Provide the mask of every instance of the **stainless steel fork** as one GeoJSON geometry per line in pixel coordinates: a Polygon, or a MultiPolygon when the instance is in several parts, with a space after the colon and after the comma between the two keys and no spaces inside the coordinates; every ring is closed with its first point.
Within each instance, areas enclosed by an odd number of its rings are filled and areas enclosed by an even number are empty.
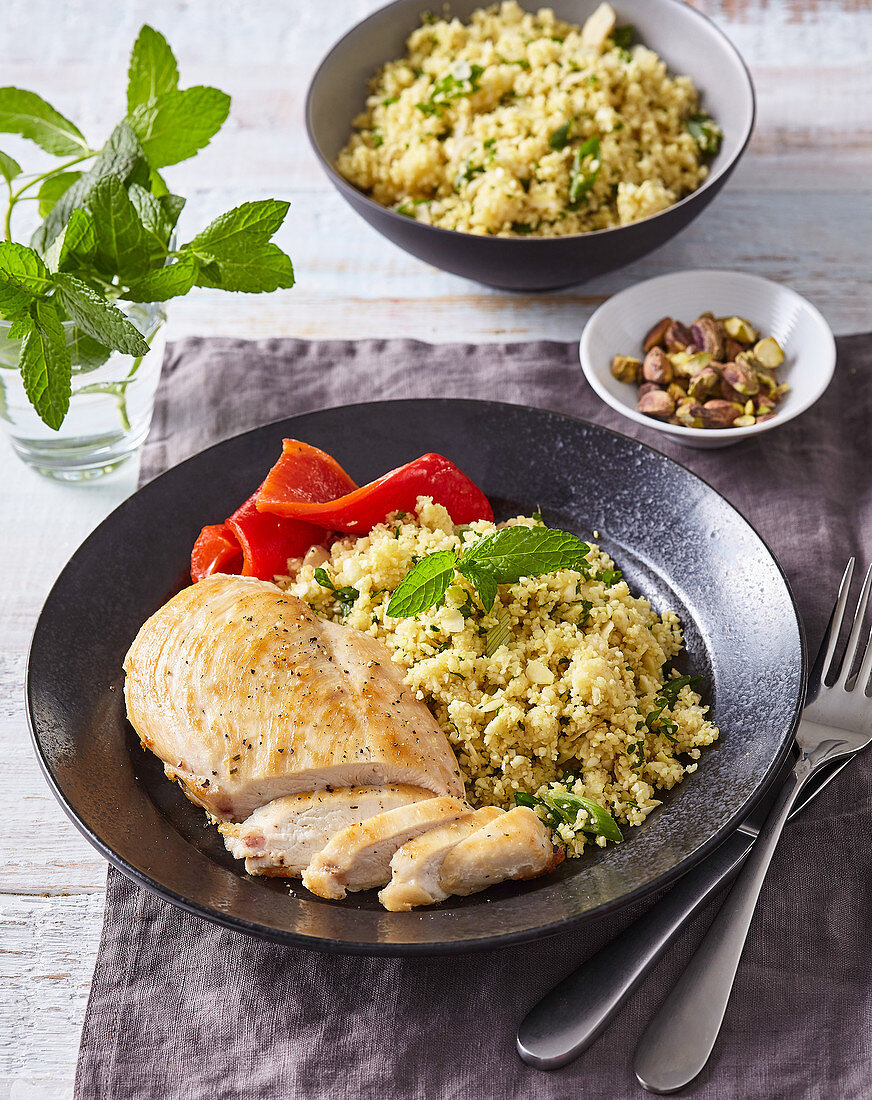
{"type": "Polygon", "coordinates": [[[686,969],[650,1023],[637,1048],[634,1068],[639,1082],[652,1093],[674,1093],[689,1084],[703,1069],[713,1049],[722,1023],[759,894],[786,819],[807,781],[830,762],[854,753],[872,743],[872,701],[867,694],[872,668],[872,637],[867,638],[857,675],[851,673],[861,655],[861,636],[872,580],[872,566],[867,572],[837,679],[829,688],[825,682],[837,666],[834,657],[844,617],[854,566],[852,557],[843,576],[836,605],[829,625],[818,695],[807,702],[796,736],[800,754],[789,779],[780,793],[739,876],[686,969]]]}

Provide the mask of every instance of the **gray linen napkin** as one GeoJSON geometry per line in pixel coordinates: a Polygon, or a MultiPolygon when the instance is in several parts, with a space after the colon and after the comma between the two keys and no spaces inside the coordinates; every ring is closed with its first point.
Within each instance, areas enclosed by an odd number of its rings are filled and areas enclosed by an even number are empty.
{"type": "MultiPolygon", "coordinates": [[[[643,903],[590,927],[525,946],[453,958],[397,959],[350,957],[283,948],[213,926],[148,894],[110,868],[104,926],[82,1040],[76,1084],[77,1100],[249,1100],[367,1098],[407,1100],[477,1100],[639,1097],[629,1063],[647,1018],[672,985],[703,932],[712,910],[697,919],[597,1043],[575,1064],[549,1075],[523,1065],[514,1052],[514,1030],[528,1009],[557,981],[648,907],[643,903]]],[[[620,418],[598,400],[581,377],[575,345],[551,343],[431,346],[411,341],[309,342],[188,339],[170,346],[143,464],[144,480],[213,442],[271,419],[353,401],[420,396],[495,397],[576,415],[630,433],[676,458],[715,485],[751,520],[775,551],[792,582],[814,653],[847,556],[872,557],[872,336],[841,338],[835,381],[814,410],[768,434],[726,450],[690,452],[620,418]]],[[[861,757],[788,829],[766,883],[722,1034],[706,1072],[686,1094],[698,1098],[866,1099],[872,1095],[872,883],[872,768],[861,757]]]]}

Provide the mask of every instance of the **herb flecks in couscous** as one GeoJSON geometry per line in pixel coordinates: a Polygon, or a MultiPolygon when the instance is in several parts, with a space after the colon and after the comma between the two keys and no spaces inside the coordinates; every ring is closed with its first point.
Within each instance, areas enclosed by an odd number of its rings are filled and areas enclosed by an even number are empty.
{"type": "Polygon", "coordinates": [[[561,236],[627,224],[659,212],[697,188],[709,173],[704,159],[718,151],[722,135],[716,123],[699,111],[697,91],[687,76],[671,76],[659,55],[633,40],[632,27],[616,27],[614,12],[604,3],[581,28],[558,20],[548,7],[531,14],[512,1],[474,12],[467,25],[456,19],[429,19],[408,38],[406,57],[383,66],[372,82],[365,112],[354,121],[355,131],[336,161],[339,172],[376,201],[426,224],[482,235],[513,236],[561,236]]]}
{"type": "MultiPolygon", "coordinates": [[[[459,573],[452,578],[441,603],[404,619],[386,616],[391,596],[416,563],[433,552],[449,552],[455,556],[498,528],[484,520],[456,529],[445,509],[421,497],[415,515],[396,515],[361,538],[344,537],[332,545],[327,560],[303,565],[286,587],[320,614],[380,638],[406,672],[406,682],[428,705],[450,740],[467,781],[467,796],[472,805],[512,806],[530,796],[570,855],[578,855],[595,834],[598,845],[617,838],[584,799],[609,812],[619,825],[639,825],[658,804],[657,792],[672,787],[697,768],[700,750],[719,736],[691,683],[669,679],[665,669],[682,645],[681,626],[674,612],[657,615],[646,600],[634,597],[609,557],[591,544],[582,570],[565,569],[499,586],[492,608],[486,612],[475,587],[459,573]]],[[[539,519],[519,516],[507,525],[539,526],[539,519]]]]}

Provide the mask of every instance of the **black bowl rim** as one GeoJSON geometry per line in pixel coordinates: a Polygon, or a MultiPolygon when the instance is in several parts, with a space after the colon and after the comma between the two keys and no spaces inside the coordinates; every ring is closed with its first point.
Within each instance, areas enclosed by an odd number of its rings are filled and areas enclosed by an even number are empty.
{"type": "Polygon", "coordinates": [[[679,461],[632,437],[582,418],[529,405],[465,398],[405,398],[352,403],[329,407],[272,421],[215,443],[176,464],[141,487],[118,506],[82,541],[51,587],[39,615],[28,650],[24,684],[27,722],[38,764],[54,796],[79,832],[118,870],[151,893],[192,914],[223,927],[282,945],[304,947],[324,952],[355,955],[407,957],[463,954],[506,947],[558,934],[616,912],[673,884],[676,880],[697,865],[734,832],[761,801],[791,751],[804,704],[808,670],[807,641],[793,590],[783,568],[768,543],[738,508],[706,480],[679,461]],[[474,405],[483,410],[506,408],[556,416],[615,437],[682,469],[712,492],[753,532],[779,572],[796,619],[800,650],[800,688],[791,721],[779,749],[754,793],[738,811],[692,854],[683,858],[656,880],[590,910],[539,927],[468,940],[380,944],[352,942],[280,931],[207,907],[151,880],[111,849],[81,819],[56,780],[41,745],[34,720],[32,674],[34,649],[44,611],[63,582],[68,566],[83,547],[103,530],[139,493],[157,484],[161,479],[226,443],[309,415],[341,409],[363,409],[377,405],[406,406],[434,401],[449,405],[474,405]]]}
{"type": "Polygon", "coordinates": [[[749,67],[733,42],[710,17],[680,0],[666,0],[688,16],[706,23],[720,38],[738,62],[745,76],[750,97],[750,113],[745,133],[733,156],[715,172],[709,174],[697,188],[663,210],[625,225],[554,237],[523,236],[519,237],[495,237],[434,226],[412,219],[378,203],[340,174],[324,154],[316,137],[312,117],[315,86],[339,46],[356,35],[361,28],[391,8],[400,6],[407,0],[393,0],[354,25],[332,45],[319,64],[309,84],[305,99],[304,116],[307,135],[313,151],[331,182],[340,192],[403,225],[413,224],[425,231],[484,242],[484,248],[502,245],[509,241],[529,248],[540,247],[558,242],[600,238],[605,235],[625,232],[654,221],[689,204],[718,182],[729,177],[746,151],[756,123],[757,101],[755,88],[749,67]]]}

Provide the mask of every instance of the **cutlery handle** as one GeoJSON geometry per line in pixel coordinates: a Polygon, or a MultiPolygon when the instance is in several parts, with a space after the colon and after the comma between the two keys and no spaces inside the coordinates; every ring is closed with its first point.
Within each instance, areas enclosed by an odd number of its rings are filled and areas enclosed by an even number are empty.
{"type": "Polygon", "coordinates": [[[640,1084],[649,1091],[656,1093],[672,1093],[686,1086],[702,1071],[711,1053],[720,1030],[760,891],[785,822],[802,788],[814,769],[806,758],[801,758],[780,792],[740,874],[693,957],[669,995],[653,1017],[637,1047],[634,1068],[640,1084]]]}
{"type": "Polygon", "coordinates": [[[738,868],[753,843],[753,837],[738,833],[726,841],[700,865],[690,871],[652,908],[551,990],[529,1013],[519,1027],[516,1042],[519,1055],[527,1063],[543,1070],[556,1069],[567,1064],[590,1046],[691,917],[718,889],[727,877],[738,868]]]}

